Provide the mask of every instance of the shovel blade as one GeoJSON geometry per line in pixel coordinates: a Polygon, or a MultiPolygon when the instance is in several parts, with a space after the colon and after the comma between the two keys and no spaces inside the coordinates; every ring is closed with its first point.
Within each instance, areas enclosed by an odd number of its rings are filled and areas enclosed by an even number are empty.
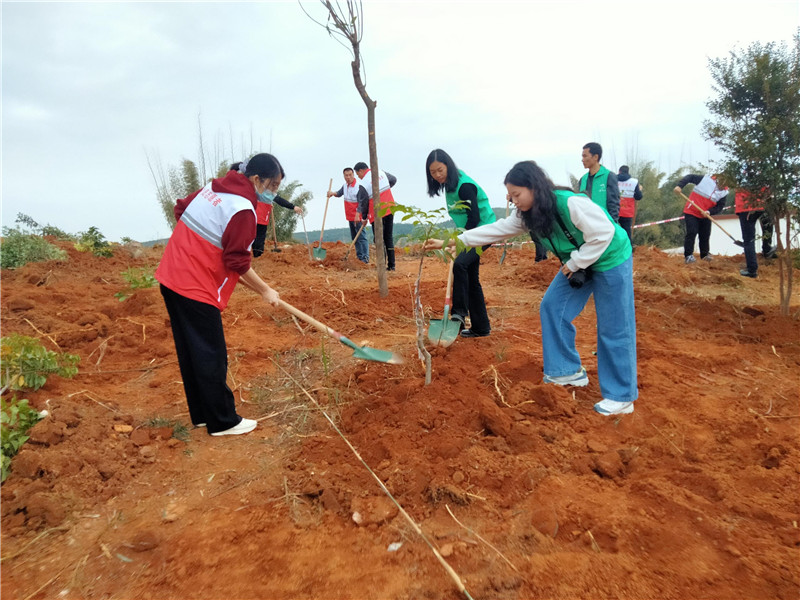
{"type": "Polygon", "coordinates": [[[428,335],[429,340],[434,346],[447,347],[453,343],[459,336],[460,330],[460,322],[449,319],[431,319],[429,324],[428,335]]]}
{"type": "Polygon", "coordinates": [[[354,358],[392,364],[402,364],[402,357],[390,351],[382,350],[365,346],[355,348],[353,355],[354,358]]]}
{"type": "Polygon", "coordinates": [[[313,251],[313,255],[314,259],[321,261],[325,260],[327,254],[325,249],[323,248],[314,248],[313,251]]]}

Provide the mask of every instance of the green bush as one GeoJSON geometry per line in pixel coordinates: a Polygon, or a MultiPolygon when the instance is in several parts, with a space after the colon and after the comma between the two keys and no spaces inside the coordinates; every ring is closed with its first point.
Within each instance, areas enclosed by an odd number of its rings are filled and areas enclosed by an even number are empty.
{"type": "Polygon", "coordinates": [[[129,297],[134,290],[154,287],[158,283],[154,276],[152,268],[138,268],[132,267],[121,273],[128,284],[128,288],[115,294],[115,295],[121,302],[129,297]]]}
{"type": "Polygon", "coordinates": [[[10,402],[0,398],[0,425],[0,443],[2,451],[2,478],[4,482],[10,471],[11,458],[16,455],[20,448],[29,439],[28,433],[31,427],[42,418],[42,414],[28,405],[27,399],[18,400],[15,396],[10,402]]]}
{"type": "Polygon", "coordinates": [[[49,375],[54,374],[67,378],[73,378],[78,372],[77,364],[80,360],[80,356],[63,353],[59,354],[45,348],[34,338],[17,334],[13,334],[0,340],[0,360],[2,367],[0,374],[0,388],[16,390],[29,389],[37,390],[43,386],[49,375]]]}
{"type": "Polygon", "coordinates": [[[17,228],[4,227],[3,232],[3,239],[0,245],[0,269],[13,269],[21,267],[27,263],[51,260],[67,260],[67,253],[48,242],[40,236],[26,233],[17,228]]]}
{"type": "Polygon", "coordinates": [[[101,257],[109,257],[113,256],[113,251],[108,241],[106,241],[104,236],[96,227],[92,226],[85,232],[78,233],[78,240],[74,245],[77,250],[81,252],[92,252],[93,255],[101,257]]]}

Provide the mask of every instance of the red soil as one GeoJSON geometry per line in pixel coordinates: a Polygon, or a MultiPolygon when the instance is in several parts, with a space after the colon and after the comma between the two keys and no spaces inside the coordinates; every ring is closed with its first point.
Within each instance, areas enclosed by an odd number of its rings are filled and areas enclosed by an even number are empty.
{"type": "MultiPolygon", "coordinates": [[[[538,302],[558,266],[554,259],[536,265],[529,249],[512,250],[502,267],[496,248],[485,253],[481,274],[494,330],[489,338],[458,341],[433,353],[433,384],[426,386],[415,348],[412,297],[419,259],[401,256],[386,299],[379,298],[373,268],[341,261],[347,246],[331,244],[324,264],[310,262],[305,246],[294,246],[258,259],[255,267],[289,302],[357,342],[401,353],[406,364],[398,366],[352,360],[352,351],[240,288],[223,314],[229,351],[230,377],[243,416],[264,419],[251,435],[214,439],[201,429],[191,430],[187,443],[170,437],[171,430],[146,426],[154,416],[189,423],[165,309],[157,288],[137,291],[123,303],[113,296],[126,286],[120,274],[130,266],[155,266],[161,253],[157,248],[135,258],[123,248],[108,260],[69,250],[69,261],[33,264],[2,274],[2,335],[17,332],[37,337],[49,348],[81,355],[80,372],[72,381],[52,376],[41,390],[23,395],[51,415],[35,426],[2,488],[2,598],[463,598],[441,564],[303,392],[312,394],[462,579],[472,598],[797,598],[800,587],[799,402],[800,322],[777,313],[778,264],[763,264],[756,281],[738,277],[740,256],[685,267],[681,259],[641,247],[634,256],[641,397],[632,416],[604,419],[591,410],[598,398],[592,303],[577,320],[579,349],[592,380],[588,387],[573,391],[543,384],[538,302]],[[491,543],[513,567],[477,536],[491,543]]],[[[429,317],[441,317],[446,266],[432,258],[425,261],[421,295],[429,317]]]]}

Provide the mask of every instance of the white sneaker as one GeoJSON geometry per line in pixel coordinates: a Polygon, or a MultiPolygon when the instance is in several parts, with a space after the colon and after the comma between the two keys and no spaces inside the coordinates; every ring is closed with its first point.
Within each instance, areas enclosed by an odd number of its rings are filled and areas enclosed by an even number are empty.
{"type": "Polygon", "coordinates": [[[194,427],[199,428],[205,427],[208,425],[205,423],[197,423],[199,424],[194,424],[194,427]]]}
{"type": "Polygon", "coordinates": [[[695,263],[696,261],[695,257],[692,255],[690,255],[685,257],[685,263],[688,264],[695,263]]]}
{"type": "Polygon", "coordinates": [[[213,436],[234,435],[238,435],[248,433],[254,430],[257,425],[257,421],[249,419],[243,418],[240,423],[233,427],[223,431],[213,433],[209,434],[213,436]]]}
{"type": "Polygon", "coordinates": [[[552,376],[544,375],[543,382],[546,383],[553,383],[559,385],[565,386],[567,385],[581,387],[588,385],[589,381],[585,368],[581,367],[579,371],[571,375],[559,376],[552,376]]]}
{"type": "Polygon", "coordinates": [[[630,414],[634,412],[634,406],[632,401],[628,402],[623,402],[607,399],[603,399],[602,401],[595,404],[593,409],[600,414],[606,416],[615,415],[630,414]]]}

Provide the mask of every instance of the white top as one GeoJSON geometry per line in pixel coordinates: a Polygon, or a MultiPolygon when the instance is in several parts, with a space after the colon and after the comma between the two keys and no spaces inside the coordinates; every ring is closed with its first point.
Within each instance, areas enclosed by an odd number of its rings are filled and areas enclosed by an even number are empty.
{"type": "MultiPolygon", "coordinates": [[[[583,235],[584,241],[580,248],[572,251],[571,258],[565,263],[572,272],[589,267],[597,261],[609,246],[615,234],[615,226],[603,209],[586,197],[576,195],[568,198],[568,205],[570,220],[583,235]]],[[[529,233],[517,209],[511,216],[464,232],[457,237],[465,244],[474,247],[499,242],[518,235],[529,233]]],[[[560,229],[560,225],[556,221],[553,226],[560,229]]]]}

